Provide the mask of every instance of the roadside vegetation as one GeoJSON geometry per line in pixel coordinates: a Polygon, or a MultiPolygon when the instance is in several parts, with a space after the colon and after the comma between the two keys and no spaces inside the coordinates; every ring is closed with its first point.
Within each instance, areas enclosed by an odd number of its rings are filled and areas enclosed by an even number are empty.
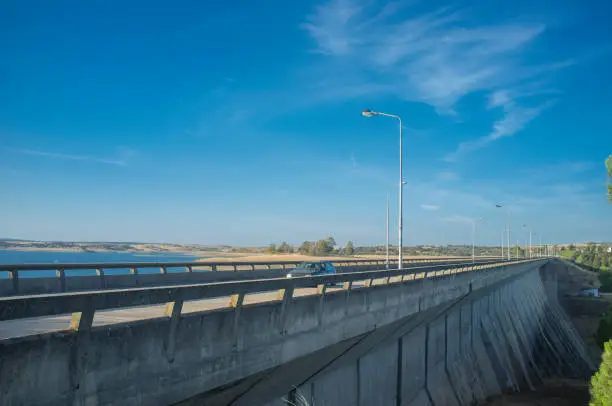
{"type": "MultiPolygon", "coordinates": [[[[597,332],[597,341],[603,348],[602,361],[599,369],[591,379],[591,395],[590,406],[612,406],[612,310],[609,310],[600,322],[597,332]]],[[[600,271],[600,282],[602,287],[602,291],[612,292],[612,253],[607,249],[594,249],[588,246],[587,252],[581,253],[574,258],[576,253],[572,251],[571,256],[576,262],[587,263],[586,265],[600,271]]],[[[605,161],[608,180],[607,185],[608,199],[612,204],[612,154],[605,161]]]]}
{"type": "Polygon", "coordinates": [[[591,395],[590,406],[612,406],[612,340],[608,340],[604,346],[604,352],[602,356],[602,361],[599,370],[593,376],[591,380],[591,387],[590,391],[591,395]]]}
{"type": "Polygon", "coordinates": [[[568,260],[574,261],[579,264],[588,269],[600,273],[599,277],[601,285],[601,291],[606,292],[612,292],[612,252],[609,252],[612,244],[601,244],[589,243],[585,246],[579,248],[572,244],[565,248],[561,247],[561,257],[568,260]]]}
{"type": "MultiPolygon", "coordinates": [[[[338,246],[333,236],[328,238],[311,241],[304,241],[298,246],[291,245],[284,241],[279,244],[273,243],[262,251],[267,254],[289,254],[298,253],[303,255],[316,256],[332,256],[337,255],[341,256],[362,255],[386,255],[386,247],[383,245],[365,246],[356,246],[353,241],[348,241],[344,247],[338,246]]],[[[404,247],[403,252],[405,256],[471,256],[472,252],[472,245],[447,245],[441,246],[419,245],[415,246],[404,247]]],[[[475,256],[501,256],[501,251],[500,247],[481,246],[475,246],[475,256]]],[[[397,256],[398,251],[396,247],[390,245],[389,250],[390,256],[397,256]]],[[[523,257],[529,254],[525,248],[519,248],[519,256],[523,257]]],[[[512,248],[511,253],[512,257],[516,256],[516,248],[512,248]]]]}

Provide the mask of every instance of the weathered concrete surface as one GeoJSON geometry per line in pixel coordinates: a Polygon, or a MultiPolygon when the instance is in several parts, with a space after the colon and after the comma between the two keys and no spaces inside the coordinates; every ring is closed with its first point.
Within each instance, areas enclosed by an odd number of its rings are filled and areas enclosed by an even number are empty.
{"type": "Polygon", "coordinates": [[[287,307],[273,302],[242,307],[237,323],[234,309],[186,314],[174,329],[166,317],[94,329],[87,333],[56,333],[1,341],[0,349],[0,400],[7,405],[35,404],[50,405],[165,405],[179,402],[183,404],[238,405],[277,404],[282,396],[295,397],[294,387],[320,404],[365,405],[418,405],[469,404],[508,387],[518,387],[552,370],[566,369],[575,374],[583,373],[590,367],[580,362],[580,343],[563,320],[558,307],[550,304],[536,264],[528,263],[497,270],[487,270],[379,286],[347,292],[339,291],[325,295],[295,298],[287,307]],[[564,365],[570,357],[574,366],[564,365]]]}
{"type": "MultiPolygon", "coordinates": [[[[300,360],[268,372],[247,388],[236,388],[240,396],[233,398],[232,403],[216,402],[221,398],[199,397],[205,404],[217,405],[280,404],[277,398],[266,403],[266,395],[271,393],[271,382],[296,385],[299,393],[312,404],[391,405],[468,405],[481,403],[487,397],[508,389],[527,390],[548,376],[584,376],[589,374],[592,368],[585,356],[582,344],[564,315],[559,312],[551,286],[555,286],[555,266],[545,266],[539,273],[537,268],[513,280],[503,281],[457,300],[436,306],[375,330],[362,337],[356,345],[353,341],[339,356],[330,359],[329,364],[321,370],[312,369],[307,362],[300,360]],[[372,382],[381,390],[373,391],[372,382]],[[552,294],[552,301],[548,299],[546,292],[552,294]],[[546,274],[543,283],[540,274],[546,274]],[[291,373],[299,369],[301,374],[291,373]]],[[[296,395],[290,390],[284,397],[290,399],[296,395]]],[[[312,357],[320,357],[319,353],[313,353],[312,357]]],[[[180,404],[198,404],[194,401],[180,404]]]]}

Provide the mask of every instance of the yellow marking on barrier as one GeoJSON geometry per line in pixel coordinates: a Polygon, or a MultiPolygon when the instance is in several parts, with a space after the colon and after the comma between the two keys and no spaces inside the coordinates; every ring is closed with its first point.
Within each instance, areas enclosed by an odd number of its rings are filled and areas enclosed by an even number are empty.
{"type": "MultiPolygon", "coordinates": [[[[235,308],[240,304],[241,306],[241,303],[239,303],[240,299],[240,294],[235,294],[230,297],[229,304],[230,307],[235,308]]],[[[243,297],[244,299],[244,294],[243,297]]]]}

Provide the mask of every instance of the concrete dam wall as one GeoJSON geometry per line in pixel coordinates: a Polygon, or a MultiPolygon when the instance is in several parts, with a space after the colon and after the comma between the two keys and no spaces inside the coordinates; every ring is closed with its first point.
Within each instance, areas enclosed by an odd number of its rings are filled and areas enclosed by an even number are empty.
{"type": "MultiPolygon", "coordinates": [[[[421,302],[422,311],[357,337],[229,386],[180,403],[181,405],[216,404],[281,406],[287,404],[306,405],[411,405],[471,405],[483,403],[487,397],[507,391],[529,391],[548,377],[587,378],[596,369],[586,354],[582,340],[557,302],[557,270],[564,265],[561,261],[552,260],[526,269],[514,269],[506,275],[441,304],[429,307],[421,302]],[[282,388],[291,388],[281,397],[265,401],[282,388]]],[[[430,295],[436,295],[437,286],[428,286],[430,295]]]]}
{"type": "Polygon", "coordinates": [[[489,265],[472,272],[443,273],[427,278],[405,278],[370,287],[245,306],[239,311],[230,309],[181,315],[179,322],[164,318],[127,323],[80,332],[53,333],[5,340],[0,346],[0,405],[280,405],[304,397],[311,405],[470,405],[507,389],[528,389],[549,375],[588,376],[593,368],[585,355],[582,343],[556,302],[555,263],[544,260],[501,265],[489,265]]]}

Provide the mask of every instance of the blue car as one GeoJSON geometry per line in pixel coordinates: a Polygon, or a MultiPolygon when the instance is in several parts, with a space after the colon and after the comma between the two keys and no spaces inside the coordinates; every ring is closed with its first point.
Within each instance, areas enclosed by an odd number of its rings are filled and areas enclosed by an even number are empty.
{"type": "Polygon", "coordinates": [[[333,264],[329,261],[309,261],[301,263],[293,270],[287,273],[286,277],[290,278],[298,276],[308,276],[331,275],[337,273],[335,268],[333,264]]]}

